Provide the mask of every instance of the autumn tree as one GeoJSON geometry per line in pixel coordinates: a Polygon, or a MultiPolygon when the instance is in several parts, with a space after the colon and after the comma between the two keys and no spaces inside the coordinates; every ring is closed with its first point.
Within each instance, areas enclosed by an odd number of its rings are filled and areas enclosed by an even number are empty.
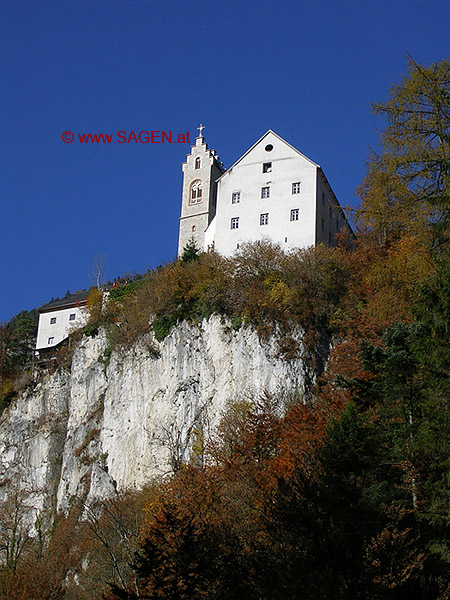
{"type": "MultiPolygon", "coordinates": [[[[359,535],[360,550],[357,554],[361,573],[366,575],[366,584],[373,597],[394,598],[416,595],[425,598],[446,598],[446,580],[449,574],[448,548],[449,530],[444,514],[448,512],[448,466],[450,461],[448,391],[448,339],[447,278],[439,272],[422,290],[423,299],[415,307],[416,320],[410,323],[397,323],[386,329],[380,345],[361,340],[359,348],[363,370],[354,377],[341,379],[350,389],[353,402],[347,406],[325,448],[332,442],[325,464],[335,481],[326,486],[340,506],[351,506],[343,531],[355,533],[360,505],[370,508],[361,521],[363,535],[359,535]],[[349,409],[353,414],[341,436],[336,437],[349,409]],[[346,494],[352,489],[357,503],[348,496],[339,498],[343,490],[346,494]],[[425,300],[435,295],[434,308],[425,300]],[[361,479],[361,467],[364,463],[365,476],[361,479]],[[346,474],[350,464],[352,473],[350,479],[346,474]]],[[[338,523],[342,510],[336,505],[333,520],[338,523]]],[[[342,546],[349,549],[349,542],[342,546]]]]}
{"type": "Polygon", "coordinates": [[[113,496],[93,505],[84,504],[80,530],[84,539],[83,550],[86,556],[85,567],[80,575],[81,586],[93,596],[97,597],[111,587],[122,592],[128,590],[139,600],[140,596],[140,588],[135,563],[135,554],[138,550],[141,527],[143,519],[143,506],[146,498],[152,493],[149,489],[141,492],[126,491],[117,493],[113,496]]]}
{"type": "Polygon", "coordinates": [[[392,87],[390,98],[384,103],[374,105],[373,112],[386,118],[386,127],[381,137],[382,153],[371,157],[367,177],[360,189],[362,203],[359,213],[362,224],[373,228],[382,243],[393,235],[412,231],[416,234],[424,234],[423,225],[431,225],[434,234],[441,233],[447,227],[450,205],[450,60],[444,60],[426,67],[417,63],[408,55],[408,74],[399,84],[392,87]]]}
{"type": "Polygon", "coordinates": [[[35,511],[32,502],[32,494],[23,488],[19,481],[10,481],[9,489],[1,505],[0,522],[0,556],[1,564],[9,571],[15,571],[26,548],[30,544],[32,537],[30,534],[30,522],[35,511]]]}

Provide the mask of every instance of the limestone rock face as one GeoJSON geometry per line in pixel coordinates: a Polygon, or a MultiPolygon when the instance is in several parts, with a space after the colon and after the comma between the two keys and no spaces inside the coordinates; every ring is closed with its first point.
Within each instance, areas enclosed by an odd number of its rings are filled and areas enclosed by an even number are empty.
{"type": "Polygon", "coordinates": [[[309,370],[301,330],[295,335],[294,345],[298,347],[297,356],[288,361],[279,357],[279,344],[274,337],[263,344],[251,328],[233,329],[227,321],[215,316],[195,326],[181,322],[161,343],[141,341],[126,351],[105,352],[108,342],[104,334],[82,340],[74,355],[70,372],[59,372],[45,377],[32,391],[22,395],[0,418],[0,501],[14,481],[32,492],[33,504],[38,511],[51,505],[62,511],[66,511],[74,497],[82,497],[90,501],[106,497],[118,489],[141,487],[154,477],[168,473],[181,462],[188,460],[191,445],[196,435],[212,435],[229,400],[253,399],[265,391],[280,395],[296,392],[305,394],[314,374],[309,370]],[[154,343],[158,347],[158,357],[154,351],[154,343]]]}

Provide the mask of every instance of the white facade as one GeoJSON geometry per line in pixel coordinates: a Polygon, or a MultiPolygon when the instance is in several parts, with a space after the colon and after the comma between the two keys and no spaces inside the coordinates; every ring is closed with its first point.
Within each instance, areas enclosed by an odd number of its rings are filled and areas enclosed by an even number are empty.
{"type": "MultiPolygon", "coordinates": [[[[321,242],[336,245],[336,235],[344,227],[353,235],[339,204],[319,165],[310,160],[270,129],[233,165],[217,179],[217,201],[211,204],[215,209],[215,214],[209,216],[210,223],[202,233],[204,251],[213,246],[222,255],[229,256],[239,248],[242,243],[265,239],[269,239],[280,244],[286,250],[311,246],[321,242]]],[[[185,177],[192,179],[188,160],[184,166],[185,177]]],[[[190,220],[184,216],[183,225],[185,231],[189,230],[190,220]]],[[[183,247],[180,227],[179,254],[183,247]]],[[[203,142],[203,138],[197,138],[197,145],[203,142]]]]}
{"type": "Polygon", "coordinates": [[[36,350],[40,350],[56,346],[68,337],[72,331],[85,325],[88,318],[88,312],[85,307],[76,305],[56,307],[39,313],[39,319],[36,346],[36,350]]]}

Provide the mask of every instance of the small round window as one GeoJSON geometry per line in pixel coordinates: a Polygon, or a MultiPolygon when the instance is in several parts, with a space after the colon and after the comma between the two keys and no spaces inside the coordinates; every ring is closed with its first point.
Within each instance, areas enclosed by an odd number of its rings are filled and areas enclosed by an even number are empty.
{"type": "Polygon", "coordinates": [[[266,145],[265,149],[267,152],[271,152],[273,149],[273,145],[271,144],[267,144],[269,145],[266,145]]]}

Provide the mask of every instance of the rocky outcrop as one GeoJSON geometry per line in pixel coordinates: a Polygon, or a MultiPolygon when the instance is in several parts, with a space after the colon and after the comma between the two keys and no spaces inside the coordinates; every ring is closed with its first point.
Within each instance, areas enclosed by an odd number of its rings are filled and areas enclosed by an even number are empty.
{"type": "Polygon", "coordinates": [[[0,425],[0,494],[5,494],[14,481],[32,492],[33,504],[37,510],[51,505],[62,511],[67,510],[73,498],[82,496],[92,500],[106,497],[118,489],[133,487],[140,488],[152,478],[169,472],[181,462],[188,460],[191,444],[197,434],[211,435],[229,401],[254,398],[265,391],[279,395],[305,392],[305,382],[312,380],[300,330],[292,341],[298,352],[289,360],[279,357],[279,343],[273,336],[264,344],[252,328],[235,329],[220,317],[214,316],[198,325],[180,324],[161,342],[142,340],[127,351],[108,352],[106,334],[100,334],[94,338],[84,338],[74,354],[70,373],[62,371],[43,377],[32,392],[24,394],[2,414],[0,425]]]}

